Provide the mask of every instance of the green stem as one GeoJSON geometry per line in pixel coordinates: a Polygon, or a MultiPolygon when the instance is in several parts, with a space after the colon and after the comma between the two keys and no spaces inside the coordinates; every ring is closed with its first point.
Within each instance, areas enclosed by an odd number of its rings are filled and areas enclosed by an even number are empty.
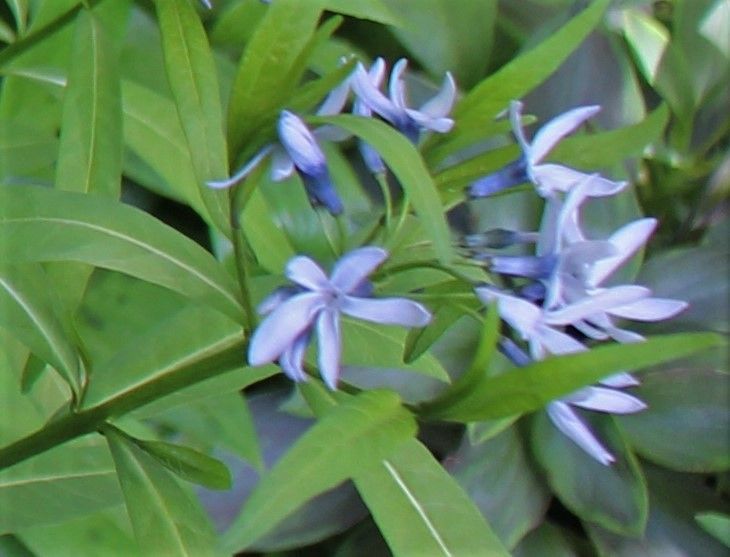
{"type": "Polygon", "coordinates": [[[391,226],[393,208],[392,197],[389,186],[387,182],[387,178],[384,172],[375,173],[375,178],[380,188],[383,198],[385,210],[385,224],[386,236],[389,234],[391,226]]]}
{"type": "Polygon", "coordinates": [[[234,253],[234,262],[239,283],[245,316],[243,324],[247,335],[251,334],[255,320],[255,315],[250,295],[249,262],[252,251],[246,239],[245,234],[240,225],[240,216],[247,202],[251,198],[253,186],[246,187],[246,182],[240,186],[235,186],[229,190],[230,208],[230,220],[234,253]]]}

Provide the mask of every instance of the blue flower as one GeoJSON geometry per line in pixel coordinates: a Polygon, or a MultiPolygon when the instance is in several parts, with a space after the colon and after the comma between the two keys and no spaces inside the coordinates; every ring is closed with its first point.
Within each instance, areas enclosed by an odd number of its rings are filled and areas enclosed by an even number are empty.
{"type": "MultiPolygon", "coordinates": [[[[520,121],[521,117],[522,103],[514,100],[510,105],[509,112],[513,133],[522,151],[520,158],[494,173],[480,179],[471,184],[468,194],[473,198],[486,197],[510,187],[530,181],[542,197],[549,197],[558,192],[567,192],[574,185],[586,178],[586,174],[559,164],[545,164],[541,162],[561,139],[572,132],[601,109],[597,106],[590,106],[575,108],[551,120],[536,133],[531,143],[526,140],[520,121]]],[[[596,178],[592,183],[589,196],[603,196],[612,195],[624,187],[625,183],[612,181],[602,178],[596,178]]]]}
{"type": "MultiPolygon", "coordinates": [[[[332,182],[325,156],[320,147],[315,136],[317,132],[312,133],[300,117],[285,109],[280,115],[277,126],[279,143],[266,146],[229,179],[221,181],[211,181],[206,184],[210,187],[218,189],[230,187],[244,178],[254,170],[267,156],[271,156],[271,178],[275,181],[281,181],[289,177],[297,170],[304,183],[305,188],[313,204],[325,206],[332,215],[340,215],[343,210],[343,204],[332,182]]],[[[339,102],[339,98],[328,97],[325,101],[328,110],[339,102]]],[[[339,88],[335,90],[339,96],[339,88]]]]}
{"type": "Polygon", "coordinates": [[[389,256],[386,250],[376,247],[364,247],[349,252],[336,263],[329,278],[313,260],[305,256],[298,256],[289,261],[284,273],[296,286],[275,291],[258,309],[267,316],[254,333],[249,346],[248,359],[250,365],[257,366],[278,360],[284,372],[295,381],[306,380],[303,363],[305,352],[312,335],[316,332],[318,344],[318,361],[321,376],[330,389],[336,388],[340,370],[341,339],[340,314],[383,324],[416,327],[425,326],[431,319],[430,313],[420,304],[404,298],[376,299],[364,296],[367,292],[367,277],[389,256]]]}
{"type": "Polygon", "coordinates": [[[394,126],[414,143],[418,142],[421,131],[425,129],[443,133],[450,131],[454,124],[453,119],[447,117],[454,103],[456,96],[456,86],[451,74],[447,71],[442,87],[437,94],[418,109],[408,107],[405,83],[403,76],[407,66],[407,59],[401,59],[394,65],[389,82],[389,97],[385,96],[379,89],[384,63],[379,57],[374,64],[369,73],[362,64],[358,65],[351,79],[351,86],[359,100],[394,126]]]}

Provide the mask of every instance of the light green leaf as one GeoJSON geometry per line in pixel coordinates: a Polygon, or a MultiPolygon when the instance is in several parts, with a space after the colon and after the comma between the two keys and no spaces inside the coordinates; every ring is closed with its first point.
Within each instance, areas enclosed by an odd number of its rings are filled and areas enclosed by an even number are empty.
{"type": "Polygon", "coordinates": [[[648,83],[654,84],[666,49],[670,40],[669,31],[657,20],[637,9],[624,9],[623,14],[623,26],[624,34],[637,59],[639,67],[648,83]]]}
{"type": "Polygon", "coordinates": [[[401,26],[403,21],[387,3],[382,0],[323,0],[324,8],[329,11],[362,19],[365,19],[386,25],[401,26]]]}
{"type": "Polygon", "coordinates": [[[68,330],[59,319],[50,296],[52,290],[40,266],[28,265],[10,266],[0,263],[0,325],[23,342],[39,357],[56,368],[78,396],[80,390],[79,357],[68,330]]]}
{"type": "Polygon", "coordinates": [[[309,499],[337,485],[346,479],[358,474],[365,466],[389,457],[394,450],[415,433],[415,423],[409,413],[403,409],[397,396],[386,391],[369,391],[361,394],[330,411],[294,444],[291,448],[262,479],[239,515],[224,536],[224,543],[228,550],[241,550],[273,528],[276,524],[309,499]]]}
{"type": "Polygon", "coordinates": [[[709,333],[689,333],[653,337],[642,343],[601,346],[586,352],[550,358],[484,380],[474,387],[473,391],[448,407],[437,407],[431,412],[427,404],[424,408],[427,416],[466,422],[505,417],[536,410],[553,400],[622,370],[636,370],[725,344],[723,337],[709,333]]]}
{"type": "Polygon", "coordinates": [[[76,261],[118,271],[167,287],[195,300],[209,304],[236,320],[241,319],[242,310],[233,279],[212,256],[192,241],[147,214],[126,205],[93,196],[51,190],[40,187],[25,186],[0,188],[0,234],[5,239],[3,255],[9,262],[46,261],[76,261]]]}
{"type": "Polygon", "coordinates": [[[228,174],[228,164],[219,87],[212,52],[209,46],[206,33],[198,16],[190,2],[177,0],[156,0],[155,3],[160,26],[166,71],[182,128],[187,142],[188,151],[202,195],[203,200],[218,227],[223,231],[228,230],[228,199],[225,192],[210,190],[204,183],[209,180],[224,179],[228,174]]]}
{"type": "MultiPolygon", "coordinates": [[[[211,355],[242,343],[243,335],[240,327],[224,316],[207,308],[195,305],[187,305],[179,311],[164,319],[141,335],[118,347],[118,352],[109,360],[98,365],[89,383],[83,402],[83,407],[88,408],[101,405],[125,394],[163,380],[170,381],[178,370],[202,360],[211,355]]],[[[241,352],[241,366],[245,362],[241,352]]]]}
{"type": "Polygon", "coordinates": [[[376,120],[349,115],[340,115],[332,117],[319,117],[312,120],[338,126],[361,138],[376,149],[398,179],[419,217],[428,224],[427,230],[439,258],[442,262],[447,262],[454,258],[450,234],[443,207],[433,180],[425,166],[423,160],[415,147],[401,134],[384,123],[376,120]]]}
{"type": "Polygon", "coordinates": [[[453,0],[390,0],[387,4],[403,23],[390,30],[419,62],[426,69],[435,77],[441,77],[447,71],[451,71],[462,88],[469,88],[484,75],[488,64],[494,36],[494,25],[497,13],[497,2],[493,0],[459,0],[458,9],[454,9],[453,0]]]}
{"type": "Polygon", "coordinates": [[[294,251],[285,234],[271,218],[265,199],[260,190],[256,188],[249,199],[242,214],[242,227],[259,263],[270,272],[278,274],[283,273],[284,268],[289,259],[295,255],[294,251]]]}
{"type": "Polygon", "coordinates": [[[726,514],[709,512],[707,513],[700,513],[695,516],[695,518],[705,530],[722,542],[726,547],[730,548],[730,516],[726,514]]]}
{"type": "Polygon", "coordinates": [[[120,191],[122,143],[121,96],[115,49],[105,27],[93,12],[81,10],[77,16],[76,33],[72,54],[72,63],[64,96],[61,135],[55,184],[60,189],[85,193],[98,192],[117,197],[120,191]]]}
{"type": "Polygon", "coordinates": [[[446,155],[483,137],[497,114],[506,108],[511,100],[518,99],[548,78],[580,44],[599,22],[610,0],[597,0],[576,16],[563,27],[531,50],[522,54],[476,85],[456,106],[454,114],[457,123],[455,129],[456,133],[435,139],[433,144],[439,144],[438,150],[428,151],[428,159],[440,160],[446,155]]]}
{"type": "Polygon", "coordinates": [[[509,554],[466,494],[457,483],[435,459],[426,447],[413,438],[405,443],[394,453],[377,464],[371,465],[354,476],[355,485],[366,503],[394,555],[461,556],[505,556],[509,554]]]}
{"type": "Polygon", "coordinates": [[[208,519],[200,505],[192,495],[175,481],[169,472],[151,456],[114,428],[106,427],[103,432],[107,438],[124,496],[127,508],[141,553],[149,555],[173,556],[182,555],[194,557],[218,554],[215,545],[215,536],[208,519]]]}
{"type": "Polygon", "coordinates": [[[581,414],[581,418],[586,421],[596,437],[617,460],[607,466],[595,460],[554,426],[544,411],[535,416],[532,434],[532,445],[535,457],[546,473],[549,485],[564,505],[584,521],[597,524],[611,531],[629,536],[641,536],[645,529],[648,513],[648,496],[646,484],[638,461],[621,436],[611,417],[588,412],[581,414]]]}
{"type": "Polygon", "coordinates": [[[727,373],[702,368],[698,366],[655,370],[644,375],[640,384],[632,392],[649,406],[645,411],[629,416],[620,416],[616,418],[627,439],[639,454],[652,461],[673,470],[699,473],[720,472],[730,469],[730,453],[727,448],[730,437],[730,412],[727,405],[730,394],[730,383],[727,373]]]}
{"type": "Polygon", "coordinates": [[[121,495],[111,459],[105,446],[98,442],[102,440],[96,435],[51,450],[0,472],[0,531],[7,532],[38,525],[56,523],[122,503],[121,495]]]}
{"type": "Polygon", "coordinates": [[[232,89],[228,113],[228,137],[230,153],[237,153],[251,138],[251,134],[284,103],[306,68],[299,58],[309,45],[322,11],[322,0],[312,0],[305,2],[298,0],[278,0],[270,5],[247,45],[239,65],[232,89]]]}

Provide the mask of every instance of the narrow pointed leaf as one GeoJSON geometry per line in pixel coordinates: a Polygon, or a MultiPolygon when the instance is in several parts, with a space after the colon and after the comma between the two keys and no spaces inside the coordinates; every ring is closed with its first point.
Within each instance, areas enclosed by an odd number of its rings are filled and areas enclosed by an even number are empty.
{"type": "Polygon", "coordinates": [[[354,478],[355,484],[394,554],[401,555],[456,556],[461,555],[492,557],[509,555],[471,500],[458,484],[419,441],[412,439],[405,443],[389,457],[359,473],[354,478]]]}
{"type": "Polygon", "coordinates": [[[228,214],[227,197],[225,193],[207,189],[205,181],[224,179],[228,174],[227,150],[223,130],[223,118],[216,69],[206,33],[191,2],[177,0],[155,0],[159,21],[167,76],[187,143],[189,153],[204,201],[215,221],[222,230],[227,230],[228,214]]]}
{"type": "Polygon", "coordinates": [[[72,53],[72,62],[64,97],[59,156],[55,182],[57,188],[71,191],[104,193],[115,197],[119,195],[121,180],[122,136],[120,81],[114,47],[105,27],[92,11],[81,10],[77,16],[76,35],[72,53]]]}
{"type": "Polygon", "coordinates": [[[110,200],[40,187],[25,186],[0,188],[0,235],[5,239],[3,256],[8,262],[53,261],[75,261],[122,272],[150,282],[164,286],[195,300],[208,304],[236,320],[241,318],[241,307],[233,279],[211,255],[191,240],[139,210],[110,200]]]}
{"type": "Polygon", "coordinates": [[[346,130],[361,138],[377,150],[399,181],[420,218],[428,224],[427,229],[439,259],[448,263],[453,257],[453,251],[449,229],[439,195],[433,180],[416,148],[401,134],[382,122],[350,115],[341,115],[327,118],[316,118],[316,121],[333,124],[346,130]]]}
{"type": "Polygon", "coordinates": [[[192,494],[185,490],[160,463],[115,428],[107,427],[104,432],[110,447],[128,511],[141,553],[149,555],[180,555],[194,557],[219,554],[215,548],[215,538],[212,528],[204,511],[192,494]]]}
{"type": "Polygon", "coordinates": [[[296,443],[263,478],[224,537],[225,546],[230,550],[239,550],[248,546],[309,499],[337,485],[348,478],[356,475],[366,466],[388,457],[400,445],[415,433],[415,423],[409,413],[403,409],[397,396],[387,391],[370,391],[361,394],[330,411],[306,433],[296,443]]]}
{"type": "Polygon", "coordinates": [[[635,370],[681,357],[713,347],[721,346],[726,342],[718,335],[707,333],[691,333],[652,337],[644,343],[602,346],[586,352],[551,358],[486,379],[474,387],[471,393],[448,407],[435,409],[431,414],[426,407],[427,415],[444,419],[468,422],[505,417],[536,410],[553,400],[622,370],[635,370]]]}
{"type": "Polygon", "coordinates": [[[0,263],[0,326],[5,328],[28,347],[37,356],[58,370],[76,393],[80,392],[79,369],[79,357],[67,329],[59,319],[50,296],[51,288],[41,268],[35,265],[8,266],[0,263]]]}

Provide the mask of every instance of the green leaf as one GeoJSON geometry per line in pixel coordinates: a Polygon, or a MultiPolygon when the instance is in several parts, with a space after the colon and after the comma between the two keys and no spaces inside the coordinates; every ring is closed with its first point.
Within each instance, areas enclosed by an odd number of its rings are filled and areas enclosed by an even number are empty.
{"type": "Polygon", "coordinates": [[[449,457],[450,472],[484,516],[505,546],[512,549],[523,536],[539,524],[544,518],[551,496],[531,461],[516,428],[509,428],[485,443],[473,444],[467,439],[463,440],[460,448],[449,457]]]}
{"type": "Polygon", "coordinates": [[[28,9],[28,0],[5,0],[13,14],[16,23],[16,27],[20,35],[24,34],[27,21],[28,9]]]}
{"type": "MultiPolygon", "coordinates": [[[[128,343],[119,346],[116,354],[109,360],[98,365],[90,381],[82,404],[85,409],[98,406],[130,392],[158,382],[165,377],[167,381],[173,380],[176,371],[202,360],[211,355],[242,343],[243,337],[241,328],[224,316],[207,308],[194,305],[187,305],[179,311],[161,321],[141,335],[130,339],[128,343]]],[[[245,362],[241,353],[241,366],[245,362]]]]}
{"type": "Polygon", "coordinates": [[[108,451],[97,436],[85,438],[74,443],[62,446],[36,456],[24,462],[0,471],[0,531],[7,532],[38,525],[58,523],[121,503],[121,495],[108,451]]]}
{"type": "Polygon", "coordinates": [[[55,184],[60,189],[85,193],[98,192],[117,197],[120,191],[122,144],[121,97],[117,58],[114,47],[105,27],[93,12],[81,10],[77,16],[76,33],[72,54],[72,63],[64,96],[61,135],[55,184]]]}
{"type": "Polygon", "coordinates": [[[539,527],[533,530],[522,540],[513,553],[514,557],[577,557],[577,554],[569,542],[567,529],[558,527],[546,521],[542,523],[539,527]]]}
{"type": "Polygon", "coordinates": [[[608,466],[599,463],[558,430],[550,421],[546,413],[541,411],[535,418],[532,435],[532,447],[538,462],[546,472],[548,483],[564,505],[583,520],[597,524],[611,531],[630,536],[641,536],[646,525],[648,510],[648,498],[647,489],[640,465],[609,416],[599,415],[583,412],[580,417],[588,422],[591,430],[616,460],[608,466]]]}
{"type": "Polygon", "coordinates": [[[447,71],[451,71],[462,88],[468,88],[483,76],[488,64],[494,36],[494,25],[497,13],[497,2],[493,0],[459,0],[458,9],[454,9],[453,0],[391,0],[387,3],[403,24],[390,30],[412,54],[420,64],[434,76],[440,77],[447,71]]]}
{"type": "Polygon", "coordinates": [[[437,139],[440,143],[438,153],[429,151],[429,158],[439,158],[484,136],[484,130],[488,129],[496,115],[507,107],[508,103],[523,96],[551,75],[597,25],[608,5],[610,0],[597,0],[576,16],[563,27],[537,46],[508,63],[495,73],[482,81],[467,94],[455,108],[454,115],[456,121],[455,134],[437,139]]]}
{"type": "Polygon", "coordinates": [[[550,159],[568,163],[577,168],[589,171],[598,167],[609,167],[622,162],[628,157],[641,155],[646,146],[660,140],[668,122],[669,111],[666,105],[661,105],[639,123],[619,129],[589,135],[569,137],[562,141],[550,155],[550,159]]]}
{"type": "Polygon", "coordinates": [[[392,25],[397,26],[402,25],[403,21],[385,1],[381,0],[324,0],[323,5],[326,10],[362,19],[365,19],[386,25],[392,25]]]}
{"type": "Polygon", "coordinates": [[[225,232],[228,228],[228,200],[225,192],[211,191],[204,183],[209,180],[224,179],[228,174],[228,164],[219,87],[212,52],[209,46],[206,33],[198,16],[190,2],[177,0],[155,0],[159,21],[167,76],[187,143],[188,150],[202,194],[203,200],[217,225],[225,232]]]}
{"type": "Polygon", "coordinates": [[[640,69],[648,83],[654,85],[663,57],[670,40],[670,35],[668,30],[654,18],[637,9],[626,9],[622,11],[623,21],[623,30],[627,42],[634,52],[640,69]]]}
{"type": "Polygon", "coordinates": [[[51,296],[52,290],[40,266],[32,265],[9,266],[0,263],[0,324],[29,347],[38,356],[58,370],[77,395],[80,393],[79,357],[75,346],[70,337],[68,328],[58,318],[51,296]]]}
{"type": "Polygon", "coordinates": [[[521,413],[537,410],[553,400],[622,370],[636,370],[725,344],[724,339],[718,335],[707,333],[689,333],[653,337],[642,343],[601,346],[586,352],[550,358],[486,379],[474,387],[472,391],[449,407],[436,409],[432,414],[426,409],[426,416],[466,422],[505,417],[521,413]]]}
{"type": "Polygon", "coordinates": [[[221,462],[189,447],[181,445],[158,441],[135,440],[133,442],[180,478],[215,490],[228,490],[231,486],[231,476],[227,467],[221,462]]]}
{"type": "Polygon", "coordinates": [[[401,444],[415,433],[415,422],[408,412],[403,409],[397,396],[386,391],[369,391],[361,394],[330,411],[302,436],[263,478],[224,537],[224,543],[228,550],[239,550],[248,546],[271,529],[282,519],[312,497],[337,485],[346,479],[355,475],[368,465],[388,457],[401,444]]]}
{"type": "Polygon", "coordinates": [[[128,511],[141,553],[151,555],[185,555],[196,556],[217,555],[214,532],[205,513],[195,498],[178,484],[159,462],[114,428],[106,427],[104,431],[112,454],[128,511]]]}
{"type": "Polygon", "coordinates": [[[293,87],[299,80],[305,69],[299,57],[310,44],[323,8],[321,0],[302,2],[298,0],[278,0],[270,5],[247,45],[238,67],[231,94],[228,113],[228,136],[230,153],[237,153],[251,137],[252,132],[285,103],[293,87]]]}
{"type": "Polygon", "coordinates": [[[176,291],[192,299],[209,304],[236,320],[240,320],[242,311],[234,280],[211,255],[194,242],[143,212],[122,204],[93,196],[51,190],[40,187],[25,186],[0,188],[0,234],[7,240],[4,244],[3,257],[9,262],[46,261],[76,261],[122,272],[176,291]]]}
{"type": "Polygon", "coordinates": [[[349,115],[337,115],[339,116],[311,118],[313,121],[332,124],[342,128],[359,137],[377,149],[379,153],[398,179],[419,217],[428,224],[427,229],[439,259],[443,262],[448,262],[454,257],[449,230],[437,189],[416,148],[401,134],[384,123],[376,120],[349,115]]]}
{"type": "Polygon", "coordinates": [[[391,455],[377,464],[371,465],[354,476],[355,484],[394,554],[405,555],[454,556],[458,555],[481,556],[508,556],[508,553],[467,495],[435,459],[426,447],[412,438],[391,455]]]}
{"type": "Polygon", "coordinates": [[[621,416],[616,418],[628,441],[641,456],[670,469],[689,472],[721,472],[730,468],[730,455],[727,450],[730,437],[730,413],[728,409],[728,377],[726,373],[697,367],[691,368],[678,367],[673,369],[661,369],[644,374],[640,385],[632,392],[649,406],[645,411],[629,416],[621,416]]]}
{"type": "Polygon", "coordinates": [[[726,514],[709,512],[707,513],[701,513],[696,515],[695,518],[705,530],[722,542],[726,547],[730,548],[730,516],[726,514]]]}

